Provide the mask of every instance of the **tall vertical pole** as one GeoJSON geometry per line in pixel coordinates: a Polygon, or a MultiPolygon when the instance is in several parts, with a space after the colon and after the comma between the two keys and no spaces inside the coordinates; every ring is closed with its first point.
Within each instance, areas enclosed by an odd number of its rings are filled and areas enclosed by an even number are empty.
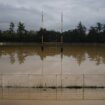
{"type": "Polygon", "coordinates": [[[43,49],[42,52],[42,84],[41,82],[42,86],[41,84],[42,88],[44,85],[44,75],[43,77],[44,74],[44,70],[43,72],[44,68],[43,62],[44,56],[43,58],[44,54],[43,56],[43,49]]]}
{"type": "Polygon", "coordinates": [[[44,48],[43,43],[44,45],[43,35],[44,23],[44,15],[42,10],[41,24],[41,28],[42,34],[41,32],[42,36],[42,44],[41,48],[42,54],[42,74],[41,83],[41,87],[45,86],[44,85],[44,81],[43,70],[43,52],[44,48]]]}
{"type": "Polygon", "coordinates": [[[63,87],[62,84],[63,86],[62,79],[63,70],[62,66],[63,54],[61,51],[61,89],[63,87]]]}
{"type": "Polygon", "coordinates": [[[63,11],[61,14],[61,52],[63,52],[63,11]]]}
{"type": "Polygon", "coordinates": [[[83,101],[84,99],[84,92],[85,80],[84,82],[85,78],[85,75],[83,73],[83,101]]]}
{"type": "Polygon", "coordinates": [[[63,68],[62,70],[62,65],[63,53],[63,34],[62,36],[63,30],[63,11],[61,14],[61,92],[62,94],[62,89],[63,85],[62,76],[63,70],[62,72],[63,68]]]}
{"type": "Polygon", "coordinates": [[[2,99],[4,98],[3,95],[4,97],[3,92],[4,94],[4,89],[3,78],[3,72],[1,75],[1,82],[2,94],[2,99]]]}
{"type": "MultiPolygon", "coordinates": [[[[44,19],[43,10],[42,12],[42,31],[43,29],[43,25],[44,19]]],[[[43,43],[43,32],[42,34],[42,45],[43,43]]]]}
{"type": "Polygon", "coordinates": [[[61,34],[63,31],[63,11],[61,14],[61,34]]]}
{"type": "Polygon", "coordinates": [[[42,45],[41,49],[43,50],[43,46],[44,42],[43,34],[44,24],[44,15],[42,10],[42,19],[41,20],[42,24],[41,28],[42,32],[42,45]]]}

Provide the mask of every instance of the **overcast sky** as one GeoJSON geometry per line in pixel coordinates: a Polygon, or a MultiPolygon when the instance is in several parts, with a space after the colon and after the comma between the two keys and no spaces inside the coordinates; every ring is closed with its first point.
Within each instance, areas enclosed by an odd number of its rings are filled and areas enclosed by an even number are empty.
{"type": "Polygon", "coordinates": [[[105,23],[105,0],[0,0],[0,29],[4,30],[8,29],[9,25],[10,22],[14,22],[16,25],[17,27],[17,23],[20,21],[25,23],[26,29],[39,30],[39,29],[41,26],[41,15],[42,9],[44,12],[44,27],[50,30],[56,30],[60,31],[61,12],[63,11],[64,17],[64,30],[66,30],[74,28],[79,22],[80,21],[85,25],[88,27],[98,22],[105,23]]]}

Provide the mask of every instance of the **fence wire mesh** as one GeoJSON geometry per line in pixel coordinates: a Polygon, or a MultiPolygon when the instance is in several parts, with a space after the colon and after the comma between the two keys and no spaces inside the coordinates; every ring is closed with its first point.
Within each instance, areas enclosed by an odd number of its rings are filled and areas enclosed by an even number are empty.
{"type": "Polygon", "coordinates": [[[105,99],[105,75],[103,74],[80,74],[76,75],[70,74],[72,75],[66,74],[68,75],[64,74],[49,75],[45,75],[39,74],[41,75],[33,74],[0,74],[0,99],[32,99],[36,100],[47,99],[54,99],[58,100],[60,99],[64,100],[77,99],[105,99]]]}

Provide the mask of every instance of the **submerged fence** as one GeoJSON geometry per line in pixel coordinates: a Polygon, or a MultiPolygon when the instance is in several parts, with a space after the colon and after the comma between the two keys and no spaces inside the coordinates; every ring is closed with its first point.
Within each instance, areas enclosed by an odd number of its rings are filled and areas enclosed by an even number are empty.
{"type": "Polygon", "coordinates": [[[75,99],[105,99],[105,74],[79,74],[75,75],[65,74],[47,75],[35,74],[0,74],[0,99],[39,99],[37,100],[46,99],[62,99],[66,100],[75,99]]]}

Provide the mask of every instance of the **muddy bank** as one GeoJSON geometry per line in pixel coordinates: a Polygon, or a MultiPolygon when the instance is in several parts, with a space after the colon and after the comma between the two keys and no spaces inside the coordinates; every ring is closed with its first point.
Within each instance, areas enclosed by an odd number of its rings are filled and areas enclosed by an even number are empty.
{"type": "Polygon", "coordinates": [[[105,101],[103,100],[88,100],[82,101],[83,100],[72,101],[74,100],[68,101],[48,101],[47,99],[47,101],[33,100],[28,101],[30,100],[2,100],[1,102],[0,100],[0,105],[105,105],[105,101]]]}

